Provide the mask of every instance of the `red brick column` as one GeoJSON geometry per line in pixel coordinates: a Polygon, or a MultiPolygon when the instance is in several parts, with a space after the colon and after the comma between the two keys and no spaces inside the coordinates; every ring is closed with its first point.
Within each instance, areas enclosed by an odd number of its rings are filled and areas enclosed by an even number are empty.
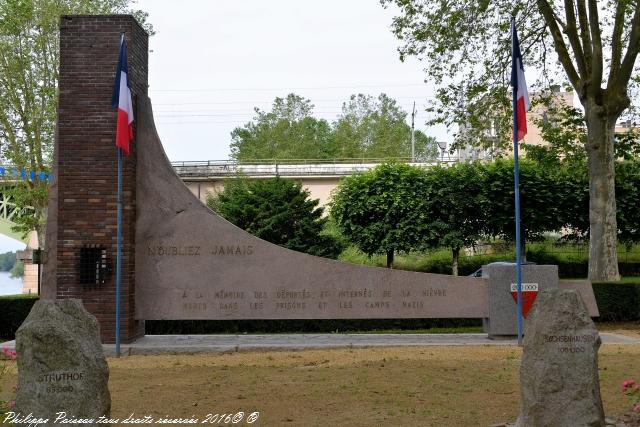
{"type": "MultiPolygon", "coordinates": [[[[87,309],[99,319],[103,343],[115,342],[115,271],[116,249],[117,161],[115,142],[116,110],[110,106],[119,50],[120,34],[124,31],[128,52],[128,74],[135,108],[137,95],[147,95],[148,77],[148,36],[131,15],[110,15],[105,16],[65,16],[61,18],[60,33],[60,51],[59,104],[55,169],[57,195],[49,209],[56,209],[57,226],[54,235],[57,242],[55,249],[49,251],[48,264],[55,260],[55,283],[47,283],[44,293],[59,298],[80,298],[87,309]],[[97,245],[106,248],[109,269],[103,284],[89,285],[80,283],[80,249],[87,245],[97,245]]],[[[123,252],[121,310],[121,335],[123,343],[130,342],[144,334],[144,321],[135,321],[135,260],[136,182],[136,148],[134,140],[130,158],[125,158],[123,170],[123,252]]]]}

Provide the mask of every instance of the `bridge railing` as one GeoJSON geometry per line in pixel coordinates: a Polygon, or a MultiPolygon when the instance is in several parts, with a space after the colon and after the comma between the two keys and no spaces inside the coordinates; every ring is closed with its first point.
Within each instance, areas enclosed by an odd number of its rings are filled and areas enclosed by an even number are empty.
{"type": "MultiPolygon", "coordinates": [[[[342,176],[367,171],[390,159],[365,158],[351,159],[340,158],[342,159],[260,159],[248,161],[219,160],[199,161],[189,161],[171,162],[174,168],[179,176],[183,178],[199,178],[232,176],[240,173],[250,176],[342,176]]],[[[431,167],[438,164],[447,164],[456,163],[458,159],[449,158],[418,162],[410,162],[409,158],[394,159],[420,167],[431,167]]]]}

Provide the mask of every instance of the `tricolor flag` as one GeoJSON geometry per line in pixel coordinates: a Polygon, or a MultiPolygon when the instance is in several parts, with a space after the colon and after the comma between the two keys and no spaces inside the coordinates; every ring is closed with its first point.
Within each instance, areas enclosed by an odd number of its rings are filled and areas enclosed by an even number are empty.
{"type": "Polygon", "coordinates": [[[126,44],[123,33],[121,37],[119,60],[115,78],[112,99],[112,106],[118,109],[116,132],[116,146],[120,148],[126,156],[129,156],[129,143],[133,138],[133,128],[132,124],[134,120],[133,113],[131,95],[128,80],[128,71],[126,55],[126,44]]]}
{"type": "Polygon", "coordinates": [[[521,53],[514,20],[512,22],[512,65],[511,86],[517,91],[516,100],[517,141],[519,141],[527,134],[526,112],[530,107],[530,102],[525,77],[521,53]]]}

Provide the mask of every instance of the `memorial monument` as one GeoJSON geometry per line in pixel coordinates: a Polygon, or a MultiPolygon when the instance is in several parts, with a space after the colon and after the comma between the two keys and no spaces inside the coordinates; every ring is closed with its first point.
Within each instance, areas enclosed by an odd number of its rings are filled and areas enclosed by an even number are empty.
{"type": "MultiPolygon", "coordinates": [[[[103,342],[115,342],[115,330],[116,176],[117,161],[114,143],[116,112],[111,105],[111,95],[118,58],[120,36],[123,32],[128,45],[129,76],[135,112],[135,139],[124,165],[124,195],[122,293],[122,342],[130,342],[144,334],[144,321],[152,319],[267,319],[396,318],[485,318],[498,334],[512,332],[499,326],[502,321],[493,314],[490,289],[508,287],[513,280],[507,276],[483,278],[459,277],[384,269],[348,264],[291,251],[259,239],[234,226],[204,206],[187,188],[175,173],[165,155],[154,125],[151,102],[147,96],[147,35],[131,15],[66,16],[61,19],[59,107],[53,183],[50,196],[42,297],[46,299],[79,298],[100,323],[103,342]]],[[[586,286],[580,289],[584,300],[594,301],[591,288],[586,286]]]]}

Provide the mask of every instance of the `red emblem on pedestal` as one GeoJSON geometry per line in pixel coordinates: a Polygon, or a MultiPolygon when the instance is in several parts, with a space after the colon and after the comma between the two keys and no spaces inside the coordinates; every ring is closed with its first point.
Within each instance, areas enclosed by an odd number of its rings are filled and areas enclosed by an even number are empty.
{"type": "MultiPolygon", "coordinates": [[[[537,296],[539,288],[538,287],[538,283],[522,283],[522,313],[524,317],[526,317],[532,306],[537,296]]],[[[514,300],[517,304],[517,284],[512,282],[511,287],[511,293],[514,300]]]]}

